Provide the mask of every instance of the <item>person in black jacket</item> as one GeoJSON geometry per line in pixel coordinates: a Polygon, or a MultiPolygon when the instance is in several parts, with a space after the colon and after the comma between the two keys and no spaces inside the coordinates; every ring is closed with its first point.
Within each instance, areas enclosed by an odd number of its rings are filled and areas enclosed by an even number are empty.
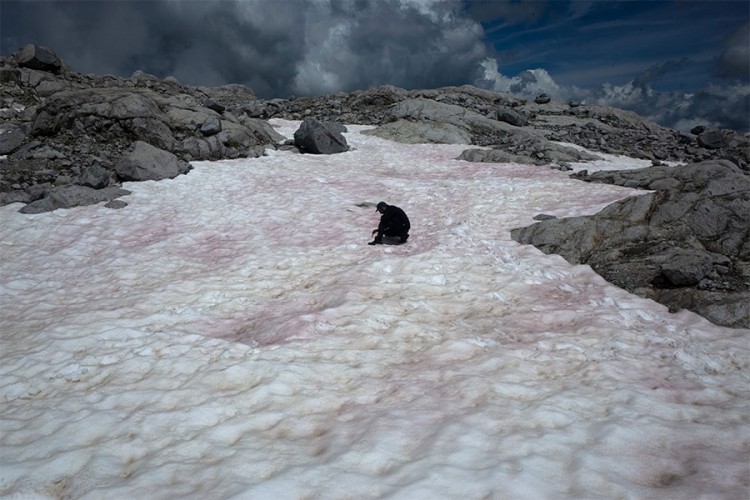
{"type": "Polygon", "coordinates": [[[376,210],[382,214],[378,228],[372,231],[373,236],[376,234],[374,241],[367,243],[370,245],[383,244],[383,236],[389,237],[398,238],[397,244],[402,244],[406,242],[409,236],[410,222],[406,214],[401,208],[387,204],[381,201],[377,206],[376,210]]]}

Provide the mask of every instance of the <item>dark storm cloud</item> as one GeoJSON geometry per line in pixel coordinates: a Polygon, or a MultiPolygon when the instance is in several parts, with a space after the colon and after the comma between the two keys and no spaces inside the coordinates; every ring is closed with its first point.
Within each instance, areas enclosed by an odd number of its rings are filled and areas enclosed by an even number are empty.
{"type": "Polygon", "coordinates": [[[229,83],[245,83],[263,97],[285,97],[290,94],[319,94],[353,90],[386,83],[409,88],[439,86],[464,83],[476,77],[480,60],[487,56],[481,25],[457,15],[459,2],[415,2],[395,0],[363,1],[274,1],[258,0],[205,2],[122,1],[108,2],[2,2],[3,54],[30,42],[51,47],[76,71],[128,76],[138,69],[163,77],[172,75],[184,83],[210,85],[229,83]]]}
{"type": "Polygon", "coordinates": [[[297,9],[288,9],[282,16],[272,2],[253,2],[252,9],[239,2],[141,2],[137,1],[83,2],[56,1],[52,2],[2,2],[3,53],[29,42],[50,46],[76,71],[128,76],[138,69],[164,77],[171,75],[186,83],[212,85],[227,83],[245,83],[260,93],[271,93],[294,78],[296,62],[303,56],[304,38],[296,35],[304,14],[297,9]]]}
{"type": "Polygon", "coordinates": [[[683,67],[688,61],[687,57],[677,61],[671,60],[656,64],[651,66],[637,75],[633,81],[633,86],[645,88],[649,86],[654,82],[658,80],[670,72],[678,70],[683,67]]]}
{"type": "Polygon", "coordinates": [[[722,78],[737,79],[746,81],[750,80],[750,23],[746,23],[727,38],[725,50],[718,57],[716,63],[716,74],[722,78]]]}

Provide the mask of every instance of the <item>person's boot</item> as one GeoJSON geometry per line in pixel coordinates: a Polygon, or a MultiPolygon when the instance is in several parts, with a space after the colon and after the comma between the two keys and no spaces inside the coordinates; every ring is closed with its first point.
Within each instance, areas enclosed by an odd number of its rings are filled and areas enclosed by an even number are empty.
{"type": "Polygon", "coordinates": [[[406,243],[407,239],[409,238],[409,234],[407,234],[400,237],[400,243],[398,244],[402,244],[406,243]]]}
{"type": "Polygon", "coordinates": [[[376,237],[373,241],[368,243],[368,245],[372,245],[383,244],[382,239],[383,238],[380,238],[376,237]]]}

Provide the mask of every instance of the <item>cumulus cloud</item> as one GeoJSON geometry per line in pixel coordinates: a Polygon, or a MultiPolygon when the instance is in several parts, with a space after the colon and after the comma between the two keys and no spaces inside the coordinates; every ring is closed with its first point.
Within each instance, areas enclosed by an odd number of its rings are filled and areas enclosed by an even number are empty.
{"type": "Polygon", "coordinates": [[[514,77],[505,76],[499,72],[497,60],[490,58],[485,58],[480,64],[482,70],[481,77],[474,82],[476,86],[500,92],[512,93],[529,98],[533,98],[543,93],[561,100],[568,97],[569,93],[558,85],[544,68],[526,70],[514,77]]]}

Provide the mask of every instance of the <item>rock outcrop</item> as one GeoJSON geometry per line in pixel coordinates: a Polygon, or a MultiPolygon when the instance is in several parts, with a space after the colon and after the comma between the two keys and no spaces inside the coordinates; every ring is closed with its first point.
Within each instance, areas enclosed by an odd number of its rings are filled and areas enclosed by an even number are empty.
{"type": "Polygon", "coordinates": [[[503,163],[512,162],[525,164],[546,165],[553,165],[565,169],[569,163],[596,160],[601,158],[582,150],[544,139],[542,136],[520,129],[507,132],[498,138],[498,143],[492,146],[492,149],[467,149],[457,159],[473,162],[482,162],[503,163]]]}
{"type": "MultiPolygon", "coordinates": [[[[124,181],[171,177],[165,171],[172,169],[179,174],[187,172],[186,161],[211,160],[261,155],[265,148],[273,148],[284,139],[264,120],[251,117],[244,112],[244,106],[257,100],[251,89],[236,84],[213,88],[183,86],[173,78],[161,79],[137,70],[129,79],[106,76],[82,75],[71,72],[50,48],[28,45],[8,58],[0,60],[0,116],[3,120],[0,128],[0,182],[0,204],[38,201],[56,187],[77,186],[99,189],[124,181]],[[145,174],[141,167],[128,174],[122,165],[137,143],[141,152],[146,144],[163,153],[151,155],[159,160],[170,158],[160,174],[145,174]]],[[[45,205],[58,207],[58,202],[45,205]]]]}
{"type": "Polygon", "coordinates": [[[712,129],[703,127],[688,134],[665,128],[628,111],[576,102],[560,103],[544,98],[531,102],[506,93],[490,91],[468,86],[435,89],[407,90],[389,86],[327,96],[257,101],[248,112],[253,116],[266,119],[276,117],[299,121],[312,116],[318,120],[375,126],[380,129],[371,133],[388,139],[406,142],[440,142],[501,147],[520,130],[551,142],[575,144],[593,151],[651,160],[656,163],[664,161],[691,163],[715,159],[728,159],[745,170],[750,169],[750,139],[733,131],[712,129]]]}
{"type": "Polygon", "coordinates": [[[665,304],[672,310],[689,309],[720,325],[750,329],[750,176],[734,164],[725,160],[674,167],[655,167],[630,171],[583,173],[575,176],[588,182],[604,182],[655,191],[614,203],[592,216],[546,220],[512,231],[512,237],[519,242],[533,245],[546,253],[557,253],[573,264],[587,264],[609,281],[629,291],[665,304]]]}

